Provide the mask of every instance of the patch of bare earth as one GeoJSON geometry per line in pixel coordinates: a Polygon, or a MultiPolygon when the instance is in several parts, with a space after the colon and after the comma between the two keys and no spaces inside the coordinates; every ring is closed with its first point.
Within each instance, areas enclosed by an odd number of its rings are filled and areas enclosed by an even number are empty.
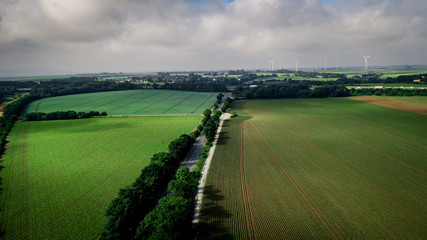
{"type": "Polygon", "coordinates": [[[394,98],[383,97],[373,96],[358,96],[356,97],[347,97],[350,99],[366,102],[386,107],[402,110],[427,115],[427,104],[410,102],[398,100],[394,98]]]}

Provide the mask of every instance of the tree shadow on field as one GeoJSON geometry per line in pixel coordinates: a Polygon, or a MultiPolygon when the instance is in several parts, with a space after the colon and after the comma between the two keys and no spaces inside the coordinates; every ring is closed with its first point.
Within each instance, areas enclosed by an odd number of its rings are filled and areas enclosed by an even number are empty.
{"type": "Polygon", "coordinates": [[[196,227],[194,239],[235,239],[235,236],[233,236],[228,228],[223,223],[224,219],[229,218],[232,216],[229,212],[222,207],[220,202],[224,200],[224,196],[221,195],[221,191],[217,189],[210,185],[211,186],[205,186],[204,191],[201,211],[200,214],[199,222],[196,227]]]}
{"type": "MultiPolygon", "coordinates": [[[[217,144],[218,145],[226,145],[228,141],[230,138],[228,132],[229,131],[226,131],[222,130],[219,137],[217,144]]],[[[223,126],[224,128],[224,125],[223,126]]]]}

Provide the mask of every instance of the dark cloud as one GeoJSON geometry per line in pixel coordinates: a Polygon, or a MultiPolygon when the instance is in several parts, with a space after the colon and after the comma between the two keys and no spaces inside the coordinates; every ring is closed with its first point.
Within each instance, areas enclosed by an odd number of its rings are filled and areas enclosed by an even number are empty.
{"type": "Polygon", "coordinates": [[[236,0],[230,3],[223,0],[190,1],[186,0],[80,0],[67,1],[59,0],[2,0],[0,7],[0,69],[22,68],[29,69],[57,69],[68,73],[70,67],[76,72],[117,71],[199,70],[241,68],[267,68],[269,59],[276,58],[276,67],[290,67],[299,56],[301,66],[323,65],[324,56],[329,57],[331,66],[335,65],[335,60],[338,55],[343,65],[362,65],[361,54],[371,55],[371,63],[377,65],[400,64],[427,64],[427,0],[341,0],[326,4],[319,0],[236,0]]]}

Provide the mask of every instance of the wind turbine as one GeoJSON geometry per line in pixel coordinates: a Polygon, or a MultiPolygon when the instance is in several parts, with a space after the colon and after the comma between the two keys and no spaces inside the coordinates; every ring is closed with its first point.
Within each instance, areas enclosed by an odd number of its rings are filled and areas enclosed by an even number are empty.
{"type": "Polygon", "coordinates": [[[338,72],[339,68],[339,58],[337,55],[336,69],[338,72]]]}
{"type": "Polygon", "coordinates": [[[297,56],[295,63],[295,70],[297,73],[298,69],[298,58],[297,56]]]}
{"type": "Polygon", "coordinates": [[[365,69],[366,70],[368,70],[368,60],[370,57],[371,56],[367,56],[361,55],[364,57],[365,69]]]}
{"type": "Polygon", "coordinates": [[[276,60],[277,59],[272,59],[271,61],[270,59],[271,67],[271,71],[274,71],[274,64],[276,60]]]}
{"type": "Polygon", "coordinates": [[[326,71],[327,67],[326,68],[327,62],[327,58],[325,55],[324,62],[324,71],[326,71]]]}

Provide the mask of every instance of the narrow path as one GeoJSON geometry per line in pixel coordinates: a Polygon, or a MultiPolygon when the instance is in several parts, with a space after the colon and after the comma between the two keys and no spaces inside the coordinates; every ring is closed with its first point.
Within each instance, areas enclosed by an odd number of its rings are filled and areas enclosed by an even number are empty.
{"type": "Polygon", "coordinates": [[[193,219],[192,224],[193,222],[193,227],[199,222],[199,218],[204,188],[205,184],[207,175],[213,155],[217,144],[224,120],[228,118],[229,118],[230,114],[226,113],[225,113],[221,115],[220,120],[219,126],[212,146],[210,150],[207,158],[201,173],[201,177],[199,181],[198,189],[196,197],[193,219]]]}
{"type": "Polygon", "coordinates": [[[181,167],[187,167],[191,170],[194,168],[201,152],[203,150],[203,146],[204,146],[206,142],[206,138],[204,134],[201,134],[196,140],[192,148],[188,154],[186,158],[181,165],[181,167]]]}

